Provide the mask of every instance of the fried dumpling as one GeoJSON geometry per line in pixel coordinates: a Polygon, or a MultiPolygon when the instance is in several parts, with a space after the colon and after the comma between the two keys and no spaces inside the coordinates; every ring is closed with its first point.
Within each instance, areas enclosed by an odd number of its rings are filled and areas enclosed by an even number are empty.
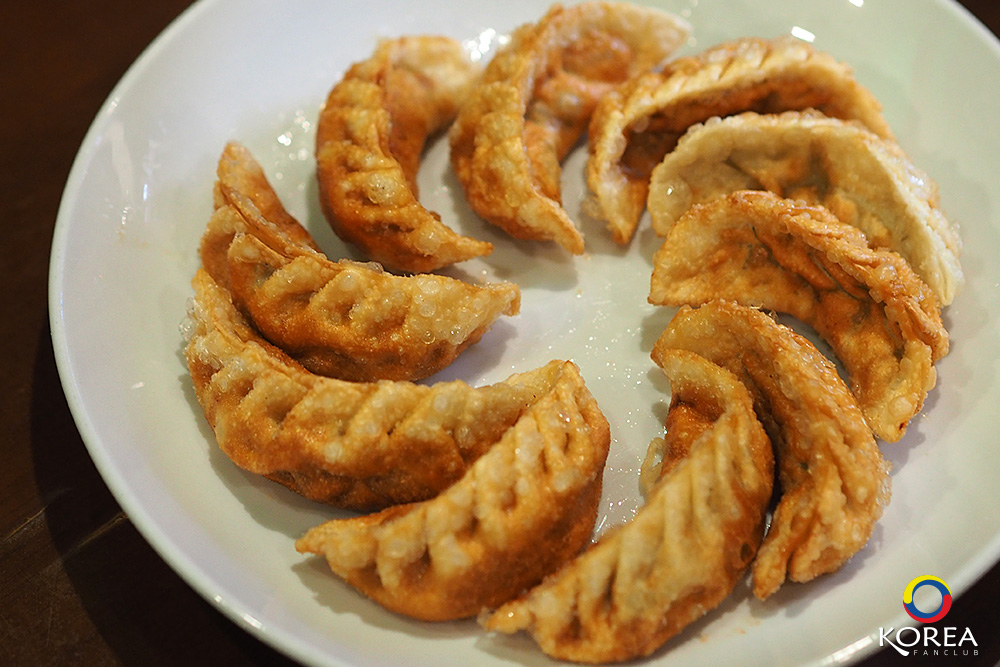
{"type": "Polygon", "coordinates": [[[212,275],[213,279],[228,289],[229,279],[227,255],[229,246],[237,233],[251,233],[276,250],[288,254],[303,252],[319,252],[319,248],[307,230],[287,211],[269,182],[262,168],[247,148],[234,140],[225,145],[217,165],[213,196],[213,214],[208,223],[199,245],[199,256],[203,267],[212,275]]]}
{"type": "Polygon", "coordinates": [[[892,442],[902,437],[910,420],[917,414],[936,379],[934,363],[947,353],[950,340],[941,320],[938,300],[897,253],[884,249],[871,249],[859,229],[839,221],[826,209],[788,200],[766,191],[738,191],[692,207],[670,229],[654,259],[649,302],[662,306],[699,305],[718,298],[789,314],[811,325],[829,345],[842,363],[865,417],[877,436],[892,442]]]}
{"type": "Polygon", "coordinates": [[[960,237],[940,210],[936,184],[911,162],[895,142],[883,140],[860,125],[811,112],[790,112],[774,115],[746,113],[693,126],[653,172],[647,205],[656,231],[662,236],[690,206],[739,189],[769,190],[785,197],[823,205],[842,221],[860,228],[873,246],[890,248],[901,254],[945,306],[950,304],[964,280],[958,257],[961,249],[960,237]]]}
{"type": "Polygon", "coordinates": [[[353,65],[331,91],[318,118],[316,141],[317,174],[321,201],[325,215],[338,236],[363,250],[369,258],[397,271],[427,272],[492,252],[492,244],[458,234],[441,221],[440,216],[419,204],[416,177],[422,150],[430,136],[446,128],[481,70],[460,43],[447,37],[417,36],[382,41],[369,59],[353,65]]]}
{"type": "Polygon", "coordinates": [[[644,209],[651,172],[690,126],[716,116],[727,116],[746,111],[769,113],[814,108],[834,117],[859,120],[881,137],[893,136],[881,113],[881,106],[871,93],[857,82],[850,67],[794,37],[786,36],[771,40],[745,38],[717,45],[695,56],[676,59],[660,71],[646,72],[609,94],[599,103],[589,126],[589,156],[585,174],[591,192],[586,208],[593,217],[606,221],[615,241],[624,245],[631,239],[644,209]]]}
{"type": "Polygon", "coordinates": [[[801,583],[834,571],[865,546],[890,497],[889,465],[883,458],[855,400],[830,361],[807,340],[756,309],[725,301],[713,301],[699,308],[681,307],[656,343],[651,356],[658,361],[673,348],[693,351],[734,372],[751,389],[757,414],[767,430],[775,449],[780,497],[769,528],[752,567],[754,594],[762,600],[775,592],[786,579],[801,583]]]}
{"type": "Polygon", "coordinates": [[[591,538],[602,485],[602,474],[610,439],[609,426],[573,363],[558,363],[552,388],[534,402],[488,452],[478,459],[458,481],[435,498],[356,518],[331,520],[307,532],[295,545],[300,552],[322,554],[335,574],[388,609],[423,620],[446,620],[473,616],[516,596],[580,551],[591,538]]]}
{"type": "Polygon", "coordinates": [[[224,147],[216,168],[217,179],[213,193],[215,210],[225,206],[233,206],[240,210],[252,209],[258,212],[260,217],[274,226],[274,233],[282,235],[284,245],[291,247],[301,247],[319,251],[317,244],[309,233],[285,208],[267,178],[261,166],[246,147],[236,141],[229,141],[224,147]]]}
{"type": "Polygon", "coordinates": [[[208,225],[201,246],[202,263],[215,280],[230,291],[236,304],[266,338],[312,372],[351,381],[423,379],[449,365],[463,350],[480,339],[501,315],[514,315],[519,311],[520,289],[512,283],[473,285],[453,278],[427,274],[400,277],[386,272],[377,264],[330,260],[317,250],[307,231],[284,210],[256,161],[239,145],[229,144],[220,161],[216,209],[208,225]]]}
{"type": "Polygon", "coordinates": [[[260,337],[233,305],[228,292],[215,283],[205,270],[198,270],[193,282],[195,293],[185,326],[187,338],[186,357],[196,394],[222,450],[241,468],[270,478],[307,497],[347,509],[368,510],[433,497],[461,477],[470,464],[494,445],[534,402],[554,390],[562,365],[558,362],[479,389],[457,381],[427,385],[388,381],[357,383],[316,376],[260,337]]]}
{"type": "Polygon", "coordinates": [[[755,415],[748,391],[732,373],[690,352],[669,350],[657,358],[671,381],[673,395],[667,420],[665,472],[631,522],[604,535],[598,542],[532,590],[480,619],[487,629],[508,633],[526,629],[548,655],[564,660],[593,663],[627,660],[647,655],[728,596],[754,556],[763,536],[765,514],[772,490],[773,458],[769,440],[755,415]]]}
{"type": "Polygon", "coordinates": [[[356,381],[391,380],[414,380],[428,377],[450,364],[465,348],[478,341],[500,316],[517,314],[520,301],[519,287],[510,283],[477,286],[443,276],[424,274],[401,277],[384,272],[379,265],[346,261],[332,262],[317,254],[289,258],[273,251],[251,235],[238,235],[229,248],[229,270],[233,294],[261,332],[309,370],[327,376],[356,381]]]}
{"type": "Polygon", "coordinates": [[[524,25],[514,32],[509,43],[492,59],[479,83],[461,109],[450,133],[452,165],[471,206],[481,216],[519,239],[552,240],[575,255],[584,252],[584,238],[561,204],[560,163],[584,133],[598,99],[630,77],[659,63],[683,43],[691,29],[684,21],[668,13],[625,3],[589,2],[568,7],[556,5],[537,23],[524,25]]]}

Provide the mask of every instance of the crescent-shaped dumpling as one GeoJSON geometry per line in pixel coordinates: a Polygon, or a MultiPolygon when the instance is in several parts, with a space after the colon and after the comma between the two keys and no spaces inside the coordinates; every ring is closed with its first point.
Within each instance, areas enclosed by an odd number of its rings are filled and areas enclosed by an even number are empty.
{"type": "Polygon", "coordinates": [[[794,37],[786,36],[771,40],[745,38],[717,45],[695,56],[677,59],[661,71],[644,73],[606,96],[596,107],[589,129],[589,157],[585,173],[592,195],[586,208],[594,217],[606,221],[615,241],[624,245],[631,239],[644,209],[651,171],[690,126],[716,116],[726,116],[746,111],[768,113],[815,108],[830,116],[858,120],[883,137],[893,136],[873,95],[857,82],[850,67],[794,37]]]}
{"type": "Polygon", "coordinates": [[[307,231],[284,210],[255,160],[238,144],[229,144],[220,160],[215,209],[201,243],[201,262],[215,280],[230,291],[235,303],[265,337],[312,372],[351,381],[423,379],[449,365],[463,350],[480,339],[501,315],[514,315],[519,311],[520,289],[512,283],[473,285],[453,278],[427,274],[397,276],[386,272],[377,264],[330,260],[317,250],[307,231]]]}
{"type": "Polygon", "coordinates": [[[960,237],[939,208],[936,184],[912,163],[895,142],[884,140],[860,125],[811,112],[789,112],[773,115],[746,113],[693,126],[653,172],[647,205],[656,231],[662,236],[690,206],[739,189],[769,190],[786,197],[823,205],[841,220],[860,228],[873,246],[890,248],[901,254],[945,306],[950,304],[964,280],[958,257],[961,249],[960,237]]]}
{"type": "Polygon", "coordinates": [[[581,137],[599,98],[632,76],[659,63],[683,43],[691,29],[683,20],[665,12],[624,3],[589,2],[567,7],[555,5],[539,22],[521,26],[488,65],[483,77],[461,109],[450,133],[452,164],[470,205],[480,216],[518,238],[554,241],[571,253],[580,254],[584,248],[584,238],[561,204],[561,161],[581,137]]]}
{"type": "Polygon", "coordinates": [[[669,231],[654,259],[649,302],[662,306],[700,305],[717,298],[737,301],[743,304],[789,314],[811,325],[831,346],[846,371],[852,389],[874,433],[885,440],[896,441],[905,433],[908,422],[918,413],[936,378],[934,363],[947,353],[950,340],[941,320],[938,300],[897,253],[884,249],[871,249],[859,229],[841,222],[823,208],[781,198],[765,191],[739,191],[690,208],[669,231]]]}
{"type": "Polygon", "coordinates": [[[307,230],[285,208],[269,182],[262,168],[247,148],[238,142],[230,141],[224,147],[217,164],[216,173],[217,177],[213,190],[213,213],[202,236],[199,248],[199,256],[203,267],[222,285],[228,289],[229,284],[227,252],[229,247],[237,233],[251,232],[271,247],[286,254],[305,252],[320,252],[317,244],[307,230]]]}
{"type": "Polygon", "coordinates": [[[228,292],[215,283],[205,270],[199,270],[193,281],[195,291],[184,330],[188,338],[186,356],[196,395],[222,449],[239,467],[268,477],[307,497],[347,509],[368,510],[432,497],[461,477],[470,464],[495,444],[531,404],[552,391],[562,372],[560,362],[478,389],[458,381],[427,385],[389,381],[355,383],[314,375],[260,337],[233,306],[228,292]]]}
{"type": "Polygon", "coordinates": [[[609,426],[574,365],[568,361],[558,365],[551,389],[535,401],[489,451],[479,458],[458,481],[435,498],[423,502],[394,507],[372,515],[329,521],[307,532],[295,545],[300,552],[322,554],[335,574],[388,609],[423,620],[447,620],[473,616],[516,596],[579,552],[591,538],[610,438],[609,426]]]}
{"type": "Polygon", "coordinates": [[[545,653],[558,659],[589,663],[620,661],[646,656],[728,596],[756,553],[764,531],[764,517],[772,492],[773,460],[770,443],[756,416],[747,390],[732,373],[688,351],[669,350],[657,359],[671,381],[672,395],[667,421],[665,473],[631,521],[603,536],[596,544],[518,599],[505,604],[480,620],[487,629],[508,633],[524,630],[530,633],[545,653]]]}
{"type": "Polygon", "coordinates": [[[692,351],[732,371],[745,382],[754,398],[755,408],[774,445],[781,493],[770,526],[753,565],[753,593],[762,600],[775,592],[787,578],[800,583],[836,570],[867,543],[890,497],[889,465],[883,458],[855,400],[830,361],[807,340],[756,309],[725,301],[713,301],[699,308],[681,307],[656,343],[651,356],[658,361],[672,348],[692,351]]]}
{"type": "Polygon", "coordinates": [[[332,262],[319,255],[301,255],[292,259],[277,253],[251,235],[237,235],[228,251],[231,291],[262,334],[312,372],[351,381],[416,380],[430,376],[450,364],[468,346],[477,342],[500,316],[517,314],[521,295],[517,286],[510,283],[477,286],[443,276],[424,274],[401,277],[384,272],[379,265],[346,261],[332,262]]]}
{"type": "MultiPolygon", "coordinates": [[[[269,242],[276,245],[280,244],[289,248],[304,248],[320,251],[311,234],[286,209],[271,185],[261,166],[246,147],[235,141],[228,141],[224,147],[217,164],[216,173],[217,178],[213,192],[213,203],[216,210],[225,206],[232,206],[241,211],[255,211],[263,221],[268,221],[267,229],[262,229],[258,232],[266,235],[269,242]]],[[[223,250],[216,250],[219,260],[224,253],[225,240],[220,240],[223,250]]]]}
{"type": "Polygon", "coordinates": [[[429,136],[446,128],[480,71],[461,44],[447,37],[419,36],[382,41],[370,59],[354,64],[330,92],[317,122],[316,154],[320,199],[325,215],[338,236],[363,250],[369,258],[397,271],[426,272],[492,252],[492,244],[460,235],[441,222],[440,216],[419,204],[416,177],[421,153],[429,136]]]}

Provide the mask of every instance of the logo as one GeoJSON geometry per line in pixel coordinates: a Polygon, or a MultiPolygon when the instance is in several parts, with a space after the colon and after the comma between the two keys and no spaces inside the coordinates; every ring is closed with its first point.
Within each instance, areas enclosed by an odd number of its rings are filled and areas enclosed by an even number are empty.
{"type": "Polygon", "coordinates": [[[898,628],[879,628],[879,647],[889,646],[902,656],[978,656],[978,644],[970,628],[966,627],[963,631],[956,627],[940,627],[930,625],[943,619],[951,609],[953,598],[950,588],[941,578],[925,575],[912,579],[903,591],[903,606],[908,615],[920,624],[914,627],[906,626],[898,628]],[[940,603],[930,590],[924,590],[918,601],[925,607],[937,607],[925,609],[919,608],[916,593],[926,587],[934,588],[940,595],[940,603]],[[935,600],[930,605],[928,600],[935,600]]]}
{"type": "Polygon", "coordinates": [[[944,618],[952,607],[952,597],[950,589],[944,581],[939,578],[925,575],[913,579],[907,586],[903,594],[903,606],[908,615],[915,620],[924,623],[934,623],[944,618]],[[941,602],[937,609],[930,611],[922,611],[915,605],[914,596],[917,590],[925,586],[929,586],[937,589],[941,596],[941,602]]]}

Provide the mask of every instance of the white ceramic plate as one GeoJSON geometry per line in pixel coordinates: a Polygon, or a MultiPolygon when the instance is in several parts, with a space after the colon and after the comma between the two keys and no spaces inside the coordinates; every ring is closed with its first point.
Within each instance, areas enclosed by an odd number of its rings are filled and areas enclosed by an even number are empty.
{"type": "MultiPolygon", "coordinates": [[[[473,622],[422,624],[386,613],[336,580],[319,559],[302,557],[292,547],[295,538],[333,513],[234,467],[217,449],[188,382],[179,330],[197,261],[196,246],[210,213],[215,162],[226,140],[237,139],[253,150],[285,202],[334,258],[347,253],[324,223],[317,204],[311,147],[318,107],[350,62],[367,57],[379,37],[410,33],[444,33],[490,49],[514,26],[543,15],[543,2],[370,2],[205,0],[180,17],[130,69],[96,118],[73,167],[59,214],[52,259],[50,316],[59,368],[75,418],[100,472],[143,535],[194,588],[248,630],[302,661],[319,664],[545,664],[529,639],[487,637],[473,622]]],[[[875,647],[879,627],[903,625],[902,592],[920,574],[941,577],[958,594],[1000,556],[1000,514],[976,509],[1000,506],[997,364],[1000,274],[998,226],[1000,141],[992,116],[1000,105],[1000,51],[994,38],[959,7],[944,0],[893,3],[882,0],[662,0],[661,5],[689,19],[695,29],[686,53],[741,35],[772,36],[792,32],[854,65],[858,76],[884,103],[887,118],[913,160],[939,181],[945,211],[962,226],[969,284],[944,315],[953,337],[952,353],[939,365],[939,383],[903,441],[883,448],[894,465],[892,501],[869,546],[840,572],[807,585],[789,585],[765,604],[749,600],[744,589],[651,658],[676,665],[721,664],[737,659],[763,664],[815,664],[852,661],[875,647]]],[[[523,314],[499,325],[441,376],[491,382],[557,357],[575,359],[612,424],[614,438],[606,478],[601,528],[627,519],[638,505],[637,468],[649,440],[658,435],[668,388],[647,357],[650,347],[672,313],[646,306],[650,258],[657,242],[647,226],[627,251],[613,246],[598,227],[584,222],[590,253],[575,259],[547,245],[516,243],[471,216],[448,169],[444,141],[430,149],[420,175],[423,201],[454,227],[497,244],[494,256],[458,267],[452,274],[472,280],[510,278],[523,286],[523,314]]],[[[564,199],[573,214],[584,191],[579,150],[566,165],[564,199]]]]}

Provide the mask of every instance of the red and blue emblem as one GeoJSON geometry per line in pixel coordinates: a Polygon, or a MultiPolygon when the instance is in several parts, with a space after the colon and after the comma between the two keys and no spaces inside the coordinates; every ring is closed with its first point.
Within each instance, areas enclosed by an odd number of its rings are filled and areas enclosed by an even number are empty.
{"type": "Polygon", "coordinates": [[[903,595],[903,604],[904,608],[911,618],[922,623],[933,623],[942,619],[950,610],[952,603],[952,594],[947,584],[939,578],[925,575],[913,579],[906,588],[903,595]],[[919,610],[914,602],[914,593],[923,586],[931,586],[937,589],[941,595],[941,603],[937,609],[927,612],[919,610]]]}

